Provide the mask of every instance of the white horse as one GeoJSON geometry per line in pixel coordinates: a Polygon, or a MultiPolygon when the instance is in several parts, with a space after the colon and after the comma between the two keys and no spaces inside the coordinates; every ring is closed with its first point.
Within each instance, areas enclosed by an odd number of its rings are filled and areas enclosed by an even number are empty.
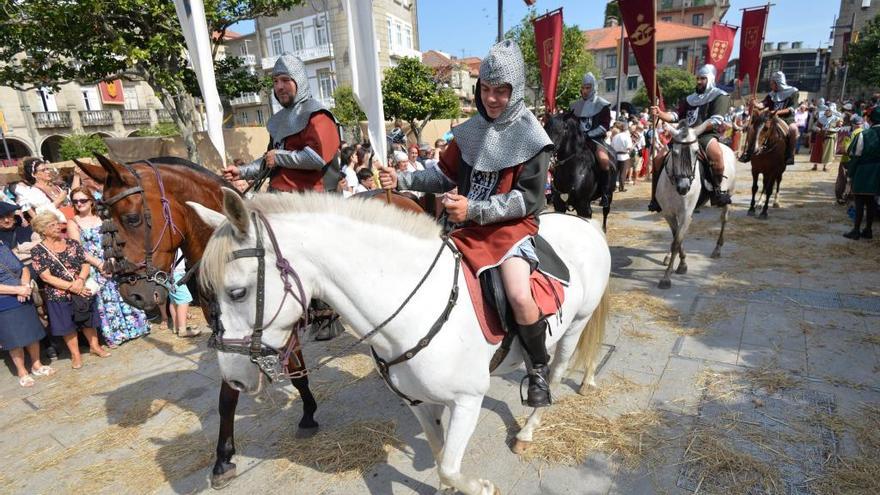
{"type": "MultiPolygon", "coordinates": [[[[490,384],[489,362],[498,346],[488,344],[480,330],[462,273],[454,280],[457,255],[441,240],[439,227],[428,217],[405,212],[378,202],[314,194],[260,195],[246,202],[230,190],[224,190],[224,214],[190,203],[204,221],[216,229],[202,259],[201,278],[216,294],[224,329],[223,341],[237,341],[250,345],[257,315],[258,261],[253,257],[233,258],[232,252],[256,247],[258,234],[265,249],[265,319],[278,312],[262,331],[262,341],[267,348],[283,350],[304,310],[296,299],[285,294],[268,230],[275,232],[282,257],[289,261],[301,281],[305,299],[320,298],[338,311],[359,337],[364,337],[398,310],[404,300],[412,296],[401,310],[368,340],[379,357],[389,362],[418,344],[447,305],[455,281],[461,293],[446,322],[427,347],[410,359],[389,368],[390,383],[409,398],[423,402],[410,407],[423,428],[438,465],[441,490],[454,489],[470,495],[500,493],[491,481],[468,477],[461,473],[461,462],[490,384]],[[446,406],[451,410],[445,434],[441,419],[446,406]],[[265,214],[265,222],[252,212],[265,214]],[[423,286],[413,290],[424,276],[423,286]]],[[[572,275],[559,318],[550,318],[551,334],[546,342],[557,347],[551,366],[551,387],[560,384],[573,354],[586,373],[580,391],[584,394],[594,382],[597,352],[603,336],[608,303],[607,293],[610,271],[610,252],[602,232],[588,221],[566,214],[541,215],[540,231],[567,264],[572,275]]],[[[255,393],[261,388],[262,373],[247,355],[220,350],[218,360],[223,380],[244,393],[255,393]]],[[[517,437],[516,452],[527,447],[544,411],[536,408],[517,437]]],[[[495,373],[509,373],[522,365],[523,355],[517,343],[495,373]]]]}
{"type": "MultiPolygon", "coordinates": [[[[657,286],[663,290],[671,287],[671,273],[677,255],[680,259],[676,274],[687,274],[686,256],[683,246],[683,241],[692,221],[694,210],[705,197],[702,193],[704,187],[701,168],[698,163],[699,145],[697,138],[705,129],[707,122],[695,128],[689,128],[683,120],[670,145],[670,149],[656,187],[656,198],[662,209],[661,214],[669,224],[673,237],[669,252],[663,261],[667,266],[664,276],[657,286]]],[[[736,158],[732,150],[726,145],[718,143],[721,148],[724,161],[724,172],[720,186],[720,190],[734,194],[736,176],[735,165],[736,158]]],[[[724,242],[724,233],[729,214],[729,205],[724,205],[721,209],[721,230],[711,257],[718,258],[724,242]]]]}

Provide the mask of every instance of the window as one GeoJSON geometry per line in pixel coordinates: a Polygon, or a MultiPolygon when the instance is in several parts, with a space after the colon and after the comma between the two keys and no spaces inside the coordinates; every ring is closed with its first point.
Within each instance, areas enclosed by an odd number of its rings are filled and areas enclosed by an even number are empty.
{"type": "Polygon", "coordinates": [[[411,27],[407,24],[404,28],[404,47],[409,49],[413,49],[412,31],[411,27]]]}
{"type": "Polygon", "coordinates": [[[271,32],[271,39],[273,54],[276,56],[280,56],[284,52],[283,48],[283,44],[280,30],[276,30],[271,32]]]}
{"type": "Polygon", "coordinates": [[[676,64],[681,66],[687,63],[688,57],[688,47],[676,47],[676,64]]]}
{"type": "Polygon", "coordinates": [[[633,91],[637,89],[638,83],[638,76],[629,76],[627,79],[627,90],[629,91],[633,91]]]}
{"type": "Polygon", "coordinates": [[[661,64],[663,61],[663,59],[664,49],[660,48],[661,49],[657,49],[657,53],[656,60],[657,64],[661,64]]]}
{"type": "Polygon", "coordinates": [[[663,16],[662,18],[661,16],[661,21],[666,22],[672,22],[672,17],[670,16],[663,16]]]}
{"type": "Polygon", "coordinates": [[[398,22],[395,22],[395,33],[396,47],[400,48],[404,46],[403,41],[402,24],[398,22]]]}
{"type": "Polygon", "coordinates": [[[243,111],[242,111],[240,112],[239,113],[239,124],[242,125],[248,125],[249,123],[248,116],[247,112],[243,111]]]}
{"type": "Polygon", "coordinates": [[[125,87],[124,90],[124,108],[127,110],[135,110],[139,108],[136,89],[134,88],[129,88],[125,87]]]}
{"type": "Polygon", "coordinates": [[[393,44],[393,40],[392,21],[390,17],[387,20],[386,24],[387,30],[387,38],[389,51],[391,51],[393,44]]]}
{"type": "Polygon", "coordinates": [[[637,66],[637,62],[635,58],[634,54],[630,48],[629,52],[628,61],[628,67],[630,68],[635,67],[637,66]]]}
{"type": "Polygon", "coordinates": [[[301,24],[293,25],[291,32],[293,44],[293,48],[294,52],[303,50],[305,46],[304,40],[303,27],[301,24]]]}
{"type": "Polygon", "coordinates": [[[98,92],[96,87],[88,87],[81,90],[82,95],[85,108],[88,111],[92,111],[101,110],[101,105],[99,99],[98,92]]]}
{"type": "Polygon", "coordinates": [[[661,0],[661,4],[660,8],[663,10],[668,10],[672,8],[673,6],[673,0],[661,0]]]}
{"type": "Polygon", "coordinates": [[[605,58],[605,67],[609,69],[616,68],[617,66],[617,55],[616,53],[614,54],[607,54],[605,58]]]}
{"type": "Polygon", "coordinates": [[[606,78],[605,81],[605,93],[617,91],[616,90],[616,78],[606,78]]]}
{"type": "Polygon", "coordinates": [[[323,70],[318,70],[316,74],[318,79],[320,94],[320,98],[323,100],[328,100],[332,97],[335,90],[335,83],[329,71],[325,69],[323,70]]]}
{"type": "Polygon", "coordinates": [[[47,112],[53,112],[58,111],[57,105],[55,100],[54,95],[50,88],[43,87],[37,90],[39,96],[41,101],[41,105],[42,111],[47,112]]]}
{"type": "Polygon", "coordinates": [[[316,41],[317,46],[324,46],[329,44],[329,40],[327,24],[327,20],[323,16],[315,17],[316,41]]]}
{"type": "Polygon", "coordinates": [[[262,109],[257,109],[256,112],[257,122],[260,126],[264,124],[264,114],[262,109]]]}
{"type": "Polygon", "coordinates": [[[703,19],[704,15],[701,13],[699,14],[694,14],[692,17],[692,25],[697,26],[702,26],[703,24],[703,19]]]}

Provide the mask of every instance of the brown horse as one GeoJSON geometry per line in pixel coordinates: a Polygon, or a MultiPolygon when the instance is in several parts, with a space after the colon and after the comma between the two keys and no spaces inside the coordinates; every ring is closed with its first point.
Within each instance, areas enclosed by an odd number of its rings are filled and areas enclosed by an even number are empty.
{"type": "Polygon", "coordinates": [[[788,126],[781,119],[773,118],[766,112],[754,111],[751,117],[747,135],[746,152],[751,152],[752,186],[752,197],[748,215],[755,216],[756,208],[756,194],[758,190],[758,176],[763,174],[763,187],[764,203],[759,218],[766,220],[769,201],[775,187],[774,207],[778,207],[778,194],[783,174],[786,168],[785,159],[788,126]]]}

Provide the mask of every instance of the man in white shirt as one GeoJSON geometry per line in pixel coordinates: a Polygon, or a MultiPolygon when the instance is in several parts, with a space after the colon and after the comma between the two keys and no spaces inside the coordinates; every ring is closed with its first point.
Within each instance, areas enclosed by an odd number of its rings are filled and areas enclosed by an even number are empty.
{"type": "Polygon", "coordinates": [[[624,122],[616,122],[614,125],[618,131],[612,139],[611,144],[612,148],[615,152],[616,156],[618,175],[619,192],[625,192],[624,182],[632,162],[630,155],[633,148],[633,143],[631,135],[624,122]]]}

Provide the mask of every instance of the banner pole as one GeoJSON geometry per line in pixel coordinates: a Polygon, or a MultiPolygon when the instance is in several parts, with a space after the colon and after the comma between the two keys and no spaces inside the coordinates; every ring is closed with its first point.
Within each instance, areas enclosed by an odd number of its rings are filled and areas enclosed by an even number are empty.
{"type": "MultiPolygon", "coordinates": [[[[619,60],[618,61],[618,69],[616,93],[616,118],[620,120],[621,104],[621,96],[622,84],[623,70],[624,44],[625,40],[624,36],[625,32],[625,26],[624,26],[621,17],[620,22],[620,35],[618,45],[619,60]]],[[[598,90],[598,88],[594,88],[594,90],[598,90]]]]}

